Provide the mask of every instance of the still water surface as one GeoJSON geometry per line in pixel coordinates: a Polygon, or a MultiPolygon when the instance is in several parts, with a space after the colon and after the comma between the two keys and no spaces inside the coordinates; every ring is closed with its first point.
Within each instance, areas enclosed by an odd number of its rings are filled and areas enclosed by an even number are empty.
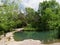
{"type": "Polygon", "coordinates": [[[39,40],[45,43],[48,42],[48,43],[51,42],[49,43],[55,42],[55,41],[57,38],[57,32],[55,31],[51,31],[43,32],[31,31],[22,31],[18,32],[15,32],[14,35],[14,39],[17,41],[21,41],[26,39],[30,39],[39,40]]]}

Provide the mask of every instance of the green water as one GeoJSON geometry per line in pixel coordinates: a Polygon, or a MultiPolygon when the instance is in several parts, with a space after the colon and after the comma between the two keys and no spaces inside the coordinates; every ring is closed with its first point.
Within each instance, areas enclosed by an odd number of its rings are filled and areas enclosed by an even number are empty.
{"type": "Polygon", "coordinates": [[[31,39],[43,41],[41,40],[45,41],[49,41],[47,40],[53,41],[51,40],[57,39],[57,32],[56,31],[52,31],[42,32],[30,31],[23,31],[19,32],[15,32],[14,35],[14,39],[17,41],[21,41],[27,39],[31,39]]]}

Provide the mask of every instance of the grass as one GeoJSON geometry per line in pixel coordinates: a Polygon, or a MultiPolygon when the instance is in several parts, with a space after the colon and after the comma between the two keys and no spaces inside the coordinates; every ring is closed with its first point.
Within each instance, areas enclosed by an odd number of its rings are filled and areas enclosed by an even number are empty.
{"type": "Polygon", "coordinates": [[[34,31],[32,30],[36,30],[36,28],[28,27],[26,27],[23,29],[28,31],[29,30],[34,31]]]}
{"type": "Polygon", "coordinates": [[[33,31],[37,29],[35,28],[33,28],[31,24],[28,24],[25,28],[24,26],[24,30],[29,31],[33,31]]]}

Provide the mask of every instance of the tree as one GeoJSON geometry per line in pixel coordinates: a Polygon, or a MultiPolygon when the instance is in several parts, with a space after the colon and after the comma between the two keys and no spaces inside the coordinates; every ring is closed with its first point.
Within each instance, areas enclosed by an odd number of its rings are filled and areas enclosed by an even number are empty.
{"type": "Polygon", "coordinates": [[[28,23],[30,23],[34,21],[35,13],[35,11],[31,8],[26,8],[26,18],[28,23]]]}
{"type": "Polygon", "coordinates": [[[40,18],[38,14],[38,12],[31,8],[26,8],[26,14],[27,26],[27,30],[32,30],[36,30],[37,25],[39,21],[39,17],[40,18]],[[30,29],[28,29],[28,28],[29,28],[30,29]]]}
{"type": "Polygon", "coordinates": [[[19,23],[20,28],[22,23],[23,22],[19,19],[18,18],[18,6],[13,3],[9,5],[5,4],[4,5],[0,7],[0,31],[3,31],[4,33],[10,31],[12,31],[12,29],[17,27],[19,23]]]}
{"type": "Polygon", "coordinates": [[[39,7],[38,12],[40,16],[40,24],[39,22],[40,26],[39,25],[40,29],[41,30],[45,31],[48,30],[57,30],[58,26],[59,28],[60,22],[59,24],[60,20],[60,14],[59,16],[60,9],[59,11],[60,7],[59,5],[55,0],[52,0],[48,1],[43,1],[43,2],[39,4],[39,7]],[[54,3],[53,4],[53,2],[54,2],[54,3]]]}

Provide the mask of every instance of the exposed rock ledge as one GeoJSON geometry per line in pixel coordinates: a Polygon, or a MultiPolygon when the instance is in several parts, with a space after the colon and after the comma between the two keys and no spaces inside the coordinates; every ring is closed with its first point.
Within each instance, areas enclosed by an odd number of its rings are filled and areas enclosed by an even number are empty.
{"type": "MultiPolygon", "coordinates": [[[[4,35],[1,36],[0,45],[60,45],[60,43],[47,44],[42,44],[41,41],[38,40],[28,39],[21,41],[15,41],[13,37],[13,33],[17,31],[14,31],[12,32],[7,33],[5,37],[4,36],[4,35]]],[[[19,29],[18,31],[20,31],[19,29]]],[[[22,27],[22,29],[23,29],[23,28],[22,27]]]]}

